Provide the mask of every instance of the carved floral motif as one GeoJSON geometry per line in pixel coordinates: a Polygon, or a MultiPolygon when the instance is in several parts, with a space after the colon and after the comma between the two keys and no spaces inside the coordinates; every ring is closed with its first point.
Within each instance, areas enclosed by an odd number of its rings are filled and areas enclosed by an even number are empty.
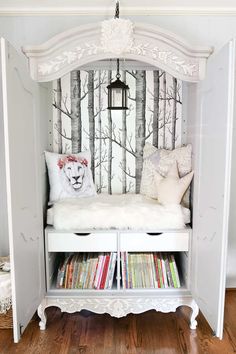
{"type": "Polygon", "coordinates": [[[88,57],[92,55],[96,55],[99,51],[100,49],[101,48],[94,43],[87,43],[83,45],[85,46],[77,46],[72,50],[64,51],[59,55],[58,55],[54,58],[48,61],[38,65],[38,70],[39,74],[43,76],[49,74],[54,73],[60,70],[63,66],[72,64],[77,61],[79,66],[79,60],[87,56],[88,57]]]}
{"type": "Polygon", "coordinates": [[[133,43],[133,24],[130,20],[115,18],[116,19],[107,20],[102,22],[101,35],[101,46],[103,51],[113,53],[119,55],[123,53],[128,53],[132,49],[133,43]]]}
{"type": "MultiPolygon", "coordinates": [[[[130,47],[128,52],[137,55],[141,57],[148,57],[153,60],[157,62],[157,67],[159,63],[163,63],[174,71],[176,71],[184,75],[193,77],[196,76],[197,78],[199,71],[199,64],[195,61],[189,61],[183,56],[170,50],[161,50],[159,47],[155,46],[151,43],[144,43],[136,41],[136,43],[131,47],[130,47]]],[[[95,43],[86,43],[83,45],[75,47],[73,50],[64,51],[59,55],[52,59],[47,62],[42,63],[38,65],[38,73],[42,76],[57,72],[63,67],[78,62],[78,67],[80,59],[96,55],[97,54],[101,54],[107,51],[108,47],[104,50],[103,46],[99,46],[95,43]]],[[[109,52],[113,54],[118,54],[111,50],[109,52]]]]}

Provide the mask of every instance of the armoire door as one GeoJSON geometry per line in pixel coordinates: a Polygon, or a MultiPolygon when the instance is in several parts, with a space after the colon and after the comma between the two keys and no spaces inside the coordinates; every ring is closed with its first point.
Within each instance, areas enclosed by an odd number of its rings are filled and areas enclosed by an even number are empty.
{"type": "Polygon", "coordinates": [[[222,338],[223,330],[226,268],[228,228],[230,197],[231,159],[234,104],[235,62],[235,41],[232,41],[211,57],[208,62],[206,79],[198,85],[199,110],[196,125],[199,129],[197,135],[198,147],[195,153],[198,157],[195,168],[194,187],[193,231],[192,252],[192,293],[201,310],[212,328],[216,336],[222,338]]]}
{"type": "Polygon", "coordinates": [[[1,96],[1,102],[3,114],[4,132],[4,142],[0,142],[5,145],[5,163],[8,223],[12,282],[12,293],[14,336],[14,341],[18,342],[22,333],[39,305],[45,292],[43,230],[43,212],[42,208],[41,179],[42,174],[40,170],[42,157],[40,154],[38,141],[39,131],[39,92],[38,85],[30,79],[25,58],[21,55],[3,39],[1,39],[1,70],[0,74],[1,96]]]}

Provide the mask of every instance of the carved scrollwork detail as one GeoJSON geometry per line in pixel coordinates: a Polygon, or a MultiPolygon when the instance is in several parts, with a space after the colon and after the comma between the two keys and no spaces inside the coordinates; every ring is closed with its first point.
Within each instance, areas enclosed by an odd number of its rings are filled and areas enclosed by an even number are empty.
{"type": "Polygon", "coordinates": [[[115,18],[116,19],[107,20],[102,22],[101,35],[101,41],[102,51],[107,52],[114,53],[118,55],[129,52],[132,48],[133,44],[133,23],[129,20],[125,19],[115,18]]]}
{"type": "Polygon", "coordinates": [[[51,299],[47,301],[46,307],[51,306],[56,306],[60,308],[63,312],[67,312],[71,313],[75,312],[80,311],[84,309],[97,313],[107,313],[114,317],[121,317],[125,316],[129,313],[141,313],[153,309],[157,311],[166,312],[171,312],[175,311],[178,306],[184,305],[191,306],[191,301],[180,297],[178,298],[135,298],[129,297],[131,298],[63,298],[51,299]]]}
{"type": "MultiPolygon", "coordinates": [[[[127,39],[119,41],[116,38],[116,43],[121,43],[114,46],[114,40],[111,31],[105,35],[104,27],[102,31],[101,46],[98,41],[81,43],[80,45],[65,51],[51,59],[38,65],[38,73],[43,76],[49,74],[59,71],[63,66],[72,64],[75,62],[79,62],[80,59],[108,52],[112,54],[125,54],[129,53],[144,57],[148,57],[159,63],[163,63],[167,66],[180,73],[187,76],[198,76],[199,72],[199,66],[197,60],[195,59],[190,60],[180,52],[169,47],[162,48],[151,41],[152,42],[143,41],[141,38],[133,40],[133,26],[131,22],[127,20],[122,20],[127,22],[126,25],[127,37],[124,31],[120,33],[120,37],[124,37],[127,39]]],[[[106,22],[114,22],[119,23],[120,20],[104,21],[103,26],[107,27],[108,26],[106,22]]]]}
{"type": "Polygon", "coordinates": [[[132,47],[131,52],[138,55],[143,56],[147,56],[156,61],[162,62],[169,67],[187,76],[197,76],[199,71],[199,66],[197,62],[187,60],[183,56],[181,57],[179,53],[173,51],[168,49],[164,50],[156,46],[151,43],[137,43],[132,47]]]}
{"type": "Polygon", "coordinates": [[[71,50],[63,51],[63,52],[47,62],[43,62],[43,63],[38,65],[38,71],[40,75],[46,75],[55,72],[59,71],[63,66],[68,64],[68,65],[72,64],[77,61],[86,56],[88,57],[92,55],[96,55],[102,49],[95,43],[85,43],[84,46],[77,46],[73,49],[71,50]]]}
{"type": "Polygon", "coordinates": [[[192,46],[176,35],[155,26],[137,23],[135,24],[129,20],[123,19],[111,19],[111,20],[80,26],[57,35],[41,45],[24,47],[23,51],[29,59],[30,69],[32,78],[37,81],[50,81],[59,77],[82,65],[95,61],[118,57],[128,59],[144,62],[157,67],[168,72],[179,79],[194,82],[199,81],[204,78],[207,59],[212,52],[212,48],[192,46]]]}
{"type": "MultiPolygon", "coordinates": [[[[156,46],[151,43],[145,43],[136,41],[136,42],[133,46],[129,48],[128,52],[139,56],[148,57],[155,61],[164,63],[168,67],[172,68],[172,70],[176,71],[184,75],[193,77],[194,76],[198,77],[199,67],[196,61],[191,61],[187,60],[184,56],[181,57],[179,53],[167,49],[163,50],[156,46]]],[[[48,62],[44,62],[38,65],[38,73],[43,76],[49,74],[54,73],[60,70],[63,66],[72,64],[75,62],[79,62],[79,60],[83,58],[88,57],[107,52],[107,50],[103,47],[91,42],[80,46],[77,46],[73,49],[65,51],[58,55],[54,58],[49,60],[48,62]]],[[[125,50],[124,54],[127,52],[125,50]]]]}
{"type": "Polygon", "coordinates": [[[38,314],[41,320],[39,325],[41,329],[45,329],[46,325],[46,320],[45,309],[51,306],[55,306],[60,308],[62,312],[72,313],[84,310],[92,311],[92,312],[100,314],[107,313],[114,317],[120,318],[125,316],[130,313],[137,314],[145,312],[154,309],[154,310],[166,313],[171,312],[175,312],[178,307],[183,305],[188,306],[192,309],[192,313],[190,321],[190,328],[195,329],[197,324],[196,317],[198,314],[198,307],[195,301],[190,297],[175,297],[170,297],[106,297],[92,298],[94,297],[87,298],[83,297],[73,298],[51,298],[49,297],[44,299],[38,309],[38,314]]]}

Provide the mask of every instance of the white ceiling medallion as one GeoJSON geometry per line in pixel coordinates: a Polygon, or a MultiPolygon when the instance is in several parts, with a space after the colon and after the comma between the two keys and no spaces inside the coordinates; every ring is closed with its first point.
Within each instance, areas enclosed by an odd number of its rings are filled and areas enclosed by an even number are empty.
{"type": "Polygon", "coordinates": [[[119,55],[123,53],[129,53],[133,47],[134,39],[134,28],[133,23],[129,20],[117,18],[112,19],[108,20],[102,22],[101,33],[101,46],[104,52],[115,53],[113,54],[119,55]]]}

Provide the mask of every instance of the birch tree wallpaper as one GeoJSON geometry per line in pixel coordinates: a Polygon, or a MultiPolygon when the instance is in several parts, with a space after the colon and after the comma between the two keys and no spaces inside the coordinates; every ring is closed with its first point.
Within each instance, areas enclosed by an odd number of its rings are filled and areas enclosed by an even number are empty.
{"type": "Polygon", "coordinates": [[[53,108],[53,151],[61,153],[76,153],[90,148],[92,158],[91,165],[92,172],[98,193],[105,192],[110,194],[119,193],[139,192],[140,188],[143,158],[143,150],[145,143],[149,142],[158,148],[173,149],[181,144],[182,88],[181,81],[160,70],[152,71],[137,70],[121,72],[121,79],[129,85],[128,111],[107,111],[107,85],[115,78],[116,72],[109,70],[95,70],[83,71],[75,70],[53,83],[54,93],[53,108]]]}

